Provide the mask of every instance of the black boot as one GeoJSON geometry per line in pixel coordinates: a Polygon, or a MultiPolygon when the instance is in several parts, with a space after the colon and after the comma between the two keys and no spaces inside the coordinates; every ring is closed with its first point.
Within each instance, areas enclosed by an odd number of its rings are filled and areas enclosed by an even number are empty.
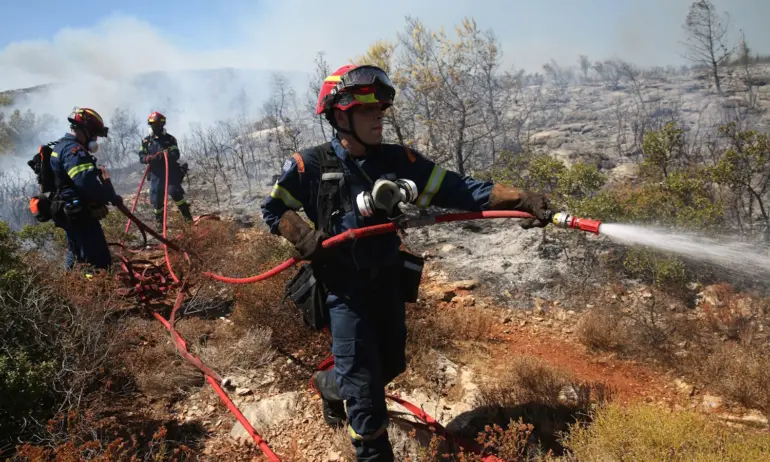
{"type": "Polygon", "coordinates": [[[339,397],[339,388],[334,377],[333,369],[328,371],[321,371],[314,373],[312,380],[322,399],[324,421],[328,425],[334,427],[342,427],[347,419],[344,405],[344,401],[339,397]]]}
{"type": "Polygon", "coordinates": [[[162,236],[163,234],[163,223],[162,216],[160,220],[157,220],[156,218],[156,232],[160,235],[162,236]]]}
{"type": "Polygon", "coordinates": [[[180,205],[178,205],[178,207],[179,211],[187,222],[191,222],[193,219],[191,214],[190,207],[188,203],[184,203],[180,205]]]}

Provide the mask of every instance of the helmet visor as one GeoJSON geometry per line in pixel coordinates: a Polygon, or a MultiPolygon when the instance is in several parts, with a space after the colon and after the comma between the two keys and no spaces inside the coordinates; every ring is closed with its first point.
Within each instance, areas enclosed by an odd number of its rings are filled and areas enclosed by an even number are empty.
{"type": "Polygon", "coordinates": [[[336,107],[345,110],[353,106],[363,104],[380,104],[389,107],[393,102],[395,91],[391,88],[380,85],[372,85],[364,87],[359,87],[348,90],[338,95],[336,107]]]}
{"type": "Polygon", "coordinates": [[[341,76],[340,81],[339,88],[342,89],[348,90],[355,87],[361,87],[370,86],[378,83],[383,86],[393,89],[395,88],[388,76],[382,69],[374,66],[362,66],[352,70],[341,76]]]}

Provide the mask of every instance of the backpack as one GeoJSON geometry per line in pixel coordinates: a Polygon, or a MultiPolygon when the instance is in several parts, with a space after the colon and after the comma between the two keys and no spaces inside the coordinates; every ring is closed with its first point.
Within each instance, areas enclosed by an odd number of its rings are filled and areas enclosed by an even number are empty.
{"type": "MultiPolygon", "coordinates": [[[[329,313],[326,307],[326,301],[328,290],[323,283],[316,278],[316,273],[319,269],[312,263],[301,266],[293,278],[286,283],[282,303],[287,299],[291,299],[299,311],[304,324],[312,330],[322,330],[329,322],[329,313]]],[[[346,188],[340,188],[344,174],[340,163],[331,149],[331,142],[315,147],[321,166],[321,175],[317,200],[319,228],[331,233],[331,216],[338,211],[334,209],[337,204],[336,197],[340,191],[345,194],[346,188]]],[[[342,200],[342,205],[350,204],[348,200],[342,200]]]]}
{"type": "Polygon", "coordinates": [[[54,173],[51,167],[50,162],[51,155],[53,151],[52,148],[57,142],[54,141],[40,146],[37,153],[33,156],[31,160],[27,162],[28,166],[35,172],[37,181],[40,186],[40,192],[46,194],[57,191],[54,173]]]}
{"type": "Polygon", "coordinates": [[[48,222],[52,217],[51,209],[53,196],[58,192],[55,176],[50,163],[52,148],[57,142],[55,141],[39,147],[37,152],[33,155],[32,159],[27,162],[27,165],[34,171],[39,188],[39,194],[30,198],[29,207],[32,214],[38,222],[48,222]]]}

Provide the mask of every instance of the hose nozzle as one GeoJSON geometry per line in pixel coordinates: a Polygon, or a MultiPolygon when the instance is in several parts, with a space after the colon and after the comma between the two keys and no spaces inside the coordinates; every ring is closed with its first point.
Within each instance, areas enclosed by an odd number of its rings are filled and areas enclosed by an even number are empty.
{"type": "Polygon", "coordinates": [[[592,233],[599,235],[599,232],[601,221],[582,218],[572,216],[564,212],[557,212],[552,215],[551,222],[557,227],[566,229],[570,228],[592,233]]]}

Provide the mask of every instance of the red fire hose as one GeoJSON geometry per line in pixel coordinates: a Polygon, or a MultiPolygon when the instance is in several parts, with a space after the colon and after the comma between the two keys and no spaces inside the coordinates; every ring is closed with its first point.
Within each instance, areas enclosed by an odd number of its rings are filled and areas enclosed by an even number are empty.
{"type": "MultiPolygon", "coordinates": [[[[183,302],[187,287],[175,274],[170,261],[168,248],[181,252],[189,263],[188,253],[167,240],[168,179],[168,157],[163,151],[166,168],[164,194],[163,231],[161,236],[134,215],[140,193],[150,167],[146,168],[130,212],[122,203],[116,207],[128,217],[125,233],[129,231],[131,222],[135,223],[142,233],[146,244],[146,231],[163,244],[166,269],[173,283],[168,284],[161,268],[150,263],[142,273],[133,268],[138,264],[149,264],[142,261],[131,261],[123,256],[124,240],[120,242],[122,267],[125,273],[122,277],[159,322],[168,330],[180,355],[203,373],[209,383],[229,410],[243,426],[257,445],[265,454],[271,462],[281,462],[221,387],[221,377],[188,350],[186,342],[174,327],[176,314],[183,302]],[[172,287],[179,287],[177,298],[168,320],[148,306],[152,295],[162,294],[172,287]]],[[[449,214],[406,220],[398,225],[391,223],[350,230],[326,240],[322,245],[327,248],[339,245],[343,242],[397,231],[401,228],[416,228],[441,223],[479,219],[512,218],[534,218],[530,214],[514,211],[485,211],[449,214]]],[[[297,258],[290,258],[272,269],[259,275],[243,278],[229,277],[207,272],[202,274],[217,281],[233,284],[246,284],[265,280],[282,272],[299,262],[297,258]]],[[[577,229],[598,234],[601,222],[573,217],[563,213],[555,213],[549,220],[559,227],[577,229]]],[[[429,429],[446,437],[452,437],[445,428],[418,407],[394,395],[387,397],[406,408],[429,429]]],[[[484,451],[475,442],[462,440],[462,446],[480,454],[484,451]]],[[[317,370],[328,370],[334,366],[333,357],[329,357],[318,366],[317,370]]],[[[485,462],[502,462],[498,457],[487,455],[481,459],[485,462]]]]}
{"type": "Polygon", "coordinates": [[[166,169],[164,198],[163,237],[157,234],[133,214],[135,210],[144,180],[149,170],[149,164],[146,169],[130,213],[124,205],[119,205],[118,209],[127,216],[129,220],[126,226],[126,233],[130,228],[130,222],[135,222],[140,229],[149,232],[164,245],[164,259],[169,273],[175,284],[179,286],[179,292],[168,321],[156,311],[149,307],[149,299],[144,293],[146,288],[156,288],[161,294],[169,289],[165,282],[165,278],[159,267],[153,265],[154,274],[148,275],[146,271],[142,273],[133,270],[131,263],[123,256],[124,242],[120,243],[122,266],[129,281],[139,281],[135,286],[137,294],[150,312],[169,332],[177,350],[184,359],[197,368],[205,375],[206,379],[231,413],[235,416],[255,443],[268,458],[272,462],[280,462],[280,460],[229,397],[220,384],[223,380],[217,373],[207,366],[196,356],[189,352],[186,342],[174,327],[176,314],[183,302],[186,291],[186,287],[175,274],[171,265],[167,248],[183,252],[187,258],[187,253],[167,240],[168,176],[168,161],[166,152],[163,151],[166,169]],[[147,282],[153,279],[159,280],[160,285],[147,282]]]}
{"type": "MultiPolygon", "coordinates": [[[[514,218],[533,218],[532,214],[516,211],[482,211],[447,214],[407,220],[399,225],[405,229],[418,228],[443,223],[481,219],[514,218]]],[[[354,229],[350,229],[340,234],[325,240],[322,244],[324,248],[334,247],[346,241],[399,231],[399,226],[393,223],[389,223],[354,229]]],[[[300,261],[296,258],[292,257],[268,271],[255,276],[240,278],[224,276],[209,272],[204,272],[203,275],[221,282],[232,284],[248,284],[264,280],[274,276],[291,267],[300,261]]],[[[598,234],[601,222],[593,220],[578,218],[562,213],[557,213],[552,216],[551,221],[558,226],[565,228],[573,228],[598,234]]]]}

